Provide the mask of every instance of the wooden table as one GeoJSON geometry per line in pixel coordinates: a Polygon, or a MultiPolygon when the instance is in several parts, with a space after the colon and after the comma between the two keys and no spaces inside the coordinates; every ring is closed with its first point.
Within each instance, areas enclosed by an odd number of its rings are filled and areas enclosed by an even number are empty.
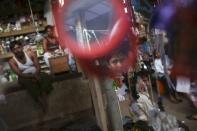
{"type": "Polygon", "coordinates": [[[59,73],[65,72],[70,70],[69,67],[68,60],[68,56],[66,55],[62,56],[60,56],[49,58],[50,70],[52,75],[59,73]]]}

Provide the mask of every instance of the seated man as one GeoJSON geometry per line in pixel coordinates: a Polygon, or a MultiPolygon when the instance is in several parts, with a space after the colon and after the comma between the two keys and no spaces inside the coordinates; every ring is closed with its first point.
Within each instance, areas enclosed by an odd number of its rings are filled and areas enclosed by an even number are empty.
{"type": "Polygon", "coordinates": [[[21,44],[19,41],[15,41],[10,44],[10,48],[14,55],[9,61],[9,64],[11,68],[18,76],[18,80],[20,85],[24,86],[34,99],[41,104],[43,110],[44,112],[47,106],[46,97],[48,93],[52,90],[52,85],[51,81],[47,76],[46,74],[42,73],[40,73],[40,66],[37,58],[35,54],[31,52],[24,52],[21,44]]]}
{"type": "Polygon", "coordinates": [[[45,37],[43,42],[44,54],[44,60],[47,65],[50,66],[49,64],[49,60],[48,59],[53,56],[54,53],[56,52],[60,52],[60,48],[59,43],[56,36],[54,34],[54,27],[50,25],[46,26],[45,29],[46,37],[45,37]]]}
{"type": "MultiPolygon", "coordinates": [[[[156,52],[155,57],[154,63],[156,74],[157,72],[158,79],[166,88],[168,94],[170,98],[170,101],[174,103],[178,103],[182,101],[181,100],[177,98],[177,94],[178,95],[176,91],[176,89],[175,89],[169,84],[167,79],[165,75],[164,67],[162,63],[161,57],[159,52],[156,52]]],[[[166,73],[170,74],[169,68],[170,70],[170,64],[168,60],[166,58],[166,65],[168,69],[168,72],[166,73]]]]}

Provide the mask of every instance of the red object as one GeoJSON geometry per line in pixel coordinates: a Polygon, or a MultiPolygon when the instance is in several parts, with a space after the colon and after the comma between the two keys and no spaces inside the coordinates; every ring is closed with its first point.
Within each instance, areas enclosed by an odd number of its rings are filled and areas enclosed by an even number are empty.
{"type": "Polygon", "coordinates": [[[197,53],[197,45],[196,43],[197,39],[196,35],[197,31],[196,32],[197,26],[197,19],[196,6],[192,6],[190,7],[177,9],[176,15],[174,17],[175,21],[174,24],[176,24],[176,30],[174,31],[173,38],[173,39],[177,40],[172,44],[177,44],[174,46],[173,53],[175,54],[174,59],[174,66],[172,70],[173,74],[171,75],[176,76],[185,76],[190,78],[195,79],[197,78],[197,63],[196,59],[197,53]]]}
{"type": "MultiPolygon", "coordinates": [[[[96,63],[96,61],[100,59],[103,60],[103,59],[106,60],[105,58],[87,59],[78,59],[78,61],[80,65],[84,70],[85,71],[92,75],[94,75],[100,77],[111,77],[113,78],[117,76],[118,75],[122,74],[123,72],[127,72],[129,68],[134,66],[135,65],[137,56],[135,55],[137,54],[136,52],[137,40],[135,36],[133,35],[131,35],[130,39],[130,44],[131,46],[127,55],[123,61],[122,62],[121,66],[117,68],[110,68],[109,65],[99,65],[99,67],[96,63]]],[[[110,61],[106,61],[104,62],[109,62],[110,61]]],[[[110,63],[106,63],[108,64],[110,63]]]]}
{"type": "Polygon", "coordinates": [[[160,81],[158,80],[157,79],[157,83],[158,89],[160,91],[158,91],[160,95],[164,95],[166,91],[165,88],[164,84],[160,81]]]}
{"type": "MultiPolygon", "coordinates": [[[[109,0],[116,9],[117,20],[114,25],[110,34],[106,37],[101,40],[103,44],[99,46],[95,43],[90,43],[91,46],[89,50],[89,48],[84,48],[80,47],[78,42],[71,38],[71,37],[66,30],[68,29],[63,29],[66,16],[62,15],[65,13],[72,2],[73,1],[67,0],[64,1],[64,5],[62,8],[59,4],[58,1],[52,1],[53,12],[54,14],[55,20],[60,43],[62,43],[62,46],[65,47],[69,48],[75,57],[77,57],[77,60],[80,65],[83,69],[85,71],[92,75],[95,75],[101,77],[114,77],[123,72],[127,72],[129,67],[133,66],[136,62],[136,50],[137,40],[136,36],[132,33],[131,27],[133,26],[131,18],[132,15],[128,13],[126,14],[124,13],[124,9],[122,3],[122,1],[114,0],[109,0]],[[105,57],[106,56],[110,55],[113,51],[119,48],[121,48],[122,44],[121,46],[123,40],[127,35],[129,39],[129,50],[127,54],[127,57],[121,62],[121,66],[117,68],[109,68],[108,64],[102,65],[103,60],[105,62],[109,62],[107,58],[107,61],[105,57]],[[98,66],[97,60],[101,60],[102,61],[98,66]]],[[[122,52],[124,53],[124,49],[122,52]]]]}
{"type": "Polygon", "coordinates": [[[101,40],[102,41],[102,45],[98,45],[95,41],[95,43],[90,43],[90,48],[87,48],[81,47],[79,43],[70,36],[68,32],[65,31],[68,29],[63,29],[65,20],[68,19],[64,15],[70,5],[71,5],[72,1],[70,0],[65,0],[64,3],[65,4],[61,7],[57,1],[56,2],[52,2],[52,6],[56,24],[59,40],[63,47],[66,47],[70,49],[73,54],[77,57],[82,58],[87,58],[91,59],[103,56],[115,48],[120,44],[120,42],[124,37],[131,26],[130,24],[129,26],[128,16],[124,13],[124,9],[121,2],[123,1],[113,0],[109,0],[116,9],[115,11],[116,11],[117,20],[115,23],[109,36],[106,37],[101,40]]]}

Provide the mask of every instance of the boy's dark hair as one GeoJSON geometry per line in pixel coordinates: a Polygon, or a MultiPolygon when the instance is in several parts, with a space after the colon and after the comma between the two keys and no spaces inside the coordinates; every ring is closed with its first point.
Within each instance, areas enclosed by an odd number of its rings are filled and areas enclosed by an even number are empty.
{"type": "Polygon", "coordinates": [[[46,26],[44,31],[47,32],[48,29],[53,29],[55,27],[51,25],[48,25],[46,26]]]}
{"type": "Polygon", "coordinates": [[[22,43],[19,41],[12,41],[9,46],[10,46],[10,50],[13,51],[13,49],[16,45],[21,46],[22,46],[22,43]]]}

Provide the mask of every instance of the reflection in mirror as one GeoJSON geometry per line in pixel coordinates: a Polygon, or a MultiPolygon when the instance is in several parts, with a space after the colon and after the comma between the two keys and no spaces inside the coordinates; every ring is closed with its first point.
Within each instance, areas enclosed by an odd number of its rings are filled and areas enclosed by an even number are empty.
{"type": "Polygon", "coordinates": [[[102,44],[102,38],[109,34],[112,27],[114,23],[113,22],[115,18],[114,17],[114,13],[112,5],[106,0],[93,0],[95,1],[89,0],[82,1],[78,0],[73,1],[67,11],[65,11],[65,16],[66,20],[64,21],[65,25],[65,30],[66,28],[69,33],[76,41],[80,42],[81,46],[85,48],[87,47],[90,48],[90,44],[93,42],[99,45],[102,44]]]}

